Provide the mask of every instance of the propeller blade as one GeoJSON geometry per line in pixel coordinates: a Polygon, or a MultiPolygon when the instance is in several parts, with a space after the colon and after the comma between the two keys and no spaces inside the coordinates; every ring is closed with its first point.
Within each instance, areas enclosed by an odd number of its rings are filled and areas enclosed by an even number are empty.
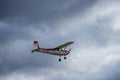
{"type": "Polygon", "coordinates": [[[71,48],[68,50],[71,51],[71,48]]]}

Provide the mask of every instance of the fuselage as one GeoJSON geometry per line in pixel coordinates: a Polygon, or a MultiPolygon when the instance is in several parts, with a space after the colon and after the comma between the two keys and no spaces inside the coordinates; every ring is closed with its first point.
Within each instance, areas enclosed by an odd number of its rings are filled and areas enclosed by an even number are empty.
{"type": "Polygon", "coordinates": [[[34,52],[35,51],[44,53],[49,54],[60,56],[65,56],[69,54],[71,52],[66,50],[62,50],[50,49],[46,49],[38,48],[40,49],[36,49],[31,52],[34,52]]]}

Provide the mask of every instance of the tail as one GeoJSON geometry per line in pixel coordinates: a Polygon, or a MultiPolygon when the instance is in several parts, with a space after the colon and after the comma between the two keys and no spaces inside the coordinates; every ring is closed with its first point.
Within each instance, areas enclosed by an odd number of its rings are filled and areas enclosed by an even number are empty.
{"type": "Polygon", "coordinates": [[[37,46],[38,49],[40,49],[38,42],[39,41],[35,41],[33,42],[35,46],[37,46]]]}

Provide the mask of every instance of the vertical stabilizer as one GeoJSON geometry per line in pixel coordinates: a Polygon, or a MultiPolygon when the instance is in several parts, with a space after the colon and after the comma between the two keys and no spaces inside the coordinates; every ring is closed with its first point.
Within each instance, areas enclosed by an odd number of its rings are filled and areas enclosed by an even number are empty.
{"type": "Polygon", "coordinates": [[[38,41],[34,41],[34,45],[38,47],[36,48],[41,48],[39,46],[38,41]]]}

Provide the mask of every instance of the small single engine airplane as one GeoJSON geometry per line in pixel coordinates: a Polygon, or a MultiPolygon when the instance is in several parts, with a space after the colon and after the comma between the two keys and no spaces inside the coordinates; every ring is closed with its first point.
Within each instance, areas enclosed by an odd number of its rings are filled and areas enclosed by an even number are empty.
{"type": "Polygon", "coordinates": [[[66,51],[66,47],[74,43],[75,42],[68,42],[64,44],[54,48],[46,48],[48,49],[44,48],[40,48],[39,43],[38,45],[38,41],[34,41],[34,45],[37,46],[37,49],[32,50],[32,54],[34,52],[40,52],[53,55],[60,56],[59,61],[61,61],[61,56],[64,56],[64,59],[67,59],[66,55],[68,55],[70,53],[71,49],[67,50],[66,51]]]}

